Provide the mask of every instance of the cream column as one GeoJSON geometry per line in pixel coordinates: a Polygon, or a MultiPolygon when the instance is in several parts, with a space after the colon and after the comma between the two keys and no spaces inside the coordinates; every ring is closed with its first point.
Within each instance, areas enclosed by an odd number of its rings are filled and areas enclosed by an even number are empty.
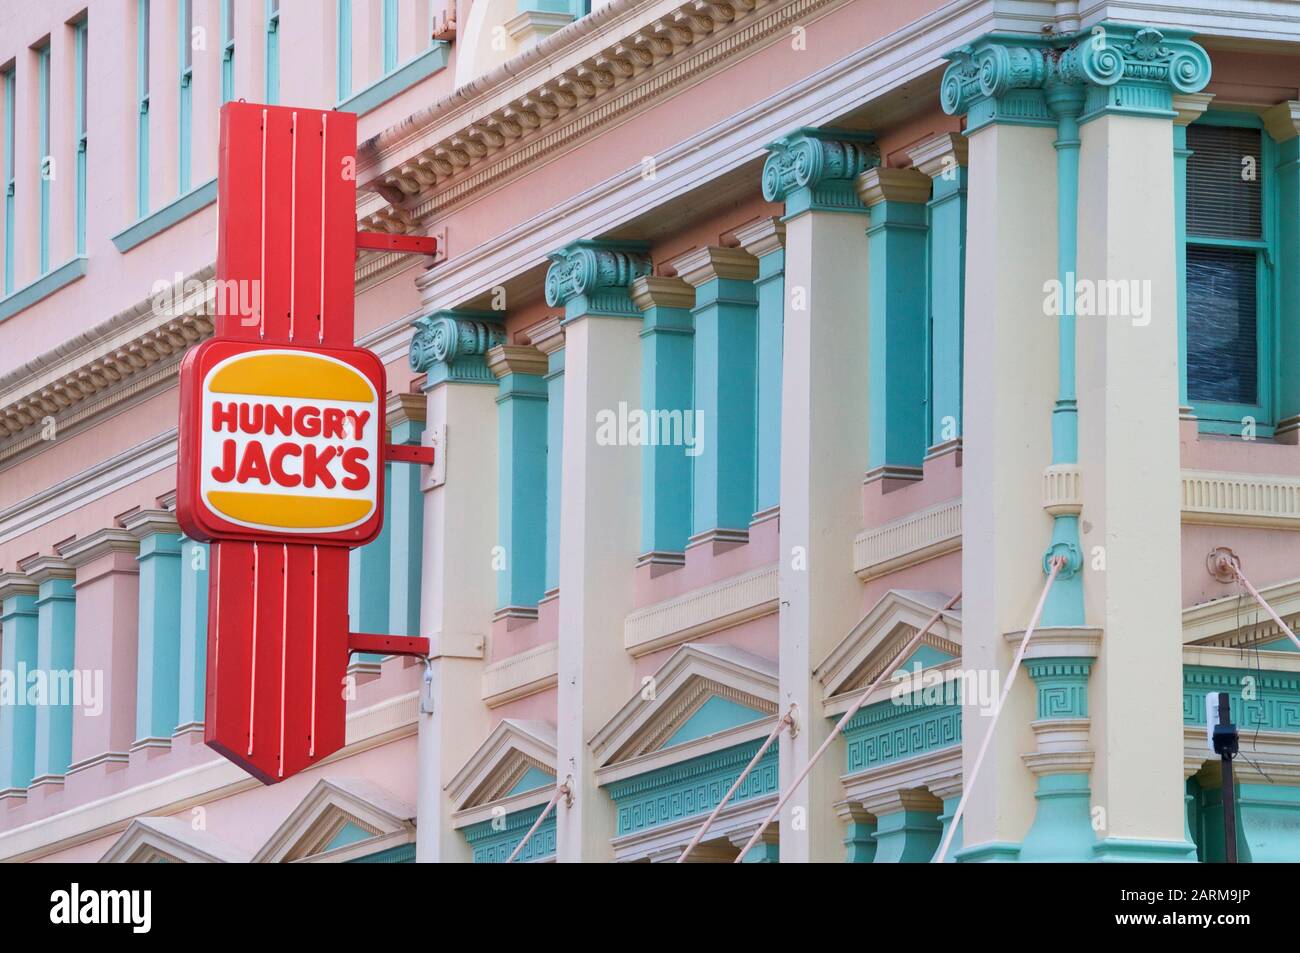
{"type": "Polygon", "coordinates": [[[506,339],[500,314],[442,310],[418,319],[409,354],[413,370],[428,373],[424,388],[427,395],[425,442],[434,444],[437,459],[425,482],[420,633],[430,639],[431,663],[418,721],[417,863],[468,862],[472,854],[451,821],[452,804],[444,789],[489,732],[489,713],[481,699],[482,662],[496,600],[496,579],[492,567],[492,549],[496,543],[497,503],[497,382],[485,365],[484,353],[506,339]]]}
{"type": "MultiPolygon", "coordinates": [[[[963,402],[962,666],[987,688],[983,700],[963,695],[962,739],[964,776],[968,778],[1015,651],[1002,634],[1026,628],[1044,584],[1042,558],[1052,534],[1052,519],[1041,506],[1043,470],[1051,461],[1051,418],[1058,383],[1057,322],[1044,314],[1043,287],[1057,273],[1055,124],[1038,90],[1012,90],[1006,99],[975,99],[979,66],[962,56],[944,76],[943,106],[950,113],[968,111],[968,175],[963,402]],[[1016,122],[1003,121],[1004,113],[1016,114],[1016,122]]],[[[1021,676],[1003,711],[961,820],[961,860],[1013,860],[1035,813],[1034,780],[1019,756],[1034,749],[1035,692],[1031,680],[1021,676]]]]}
{"type": "Polygon", "coordinates": [[[634,572],[640,545],[641,447],[605,439],[601,421],[620,416],[620,404],[636,408],[641,396],[641,316],[627,291],[633,280],[651,271],[644,245],[582,241],[554,253],[546,281],[546,303],[565,308],[564,404],[560,525],[557,750],[557,777],[570,783],[572,800],[557,807],[557,858],[560,862],[611,861],[616,816],[612,801],[596,784],[594,760],[586,741],[605,724],[635,688],[633,666],[620,638],[625,618],[632,607],[634,572]]]}
{"type": "MultiPolygon", "coordinates": [[[[797,705],[798,734],[783,733],[780,742],[780,788],[785,792],[831,729],[822,711],[822,686],[810,673],[861,617],[861,585],[853,571],[853,538],[862,525],[861,485],[867,466],[868,407],[867,216],[853,188],[854,177],[880,161],[871,136],[836,130],[803,130],[774,143],[762,175],[765,199],[786,202],[784,343],[781,420],[779,681],[781,709],[797,705]]],[[[792,796],[779,819],[781,862],[838,861],[843,857],[843,829],[832,805],[842,800],[839,756],[827,755],[792,796]]]]}

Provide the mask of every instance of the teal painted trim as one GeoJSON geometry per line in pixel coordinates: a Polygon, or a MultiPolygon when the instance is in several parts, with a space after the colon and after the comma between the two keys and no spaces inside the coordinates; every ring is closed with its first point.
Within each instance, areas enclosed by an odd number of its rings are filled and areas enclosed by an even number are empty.
{"type": "Polygon", "coordinates": [[[755,476],[757,417],[756,395],[757,297],[752,281],[716,278],[697,286],[693,320],[695,330],[693,372],[697,428],[693,474],[692,535],[720,529],[746,532],[756,507],[755,476]]]}
{"type": "Polygon", "coordinates": [[[88,49],[88,24],[84,19],[74,26],[75,68],[74,84],[75,88],[75,110],[77,134],[75,215],[75,247],[77,256],[84,256],[86,251],[87,167],[88,133],[86,91],[87,87],[88,49]]]}
{"type": "Polygon", "coordinates": [[[640,335],[642,342],[641,406],[647,414],[666,414],[673,423],[671,428],[683,438],[676,443],[647,442],[642,448],[641,553],[682,553],[691,534],[692,460],[684,443],[687,421],[693,419],[694,329],[690,310],[681,308],[654,306],[646,310],[640,335]]]}
{"type": "Polygon", "coordinates": [[[153,533],[141,539],[137,562],[139,567],[136,705],[136,740],[170,738],[179,723],[180,643],[181,613],[181,548],[179,535],[168,533],[153,533]]]}
{"type": "Polygon", "coordinates": [[[1187,145],[1187,125],[1175,124],[1173,128],[1174,185],[1176,290],[1179,390],[1180,407],[1189,407],[1187,372],[1187,251],[1186,247],[1187,193],[1187,165],[1191,153],[1187,145]]]}
{"type": "Polygon", "coordinates": [[[416,847],[415,843],[410,843],[386,849],[372,854],[346,861],[346,863],[379,864],[398,864],[415,863],[416,847]]]}
{"type": "Polygon", "coordinates": [[[352,9],[351,0],[337,0],[337,12],[338,16],[336,68],[337,78],[337,102],[343,102],[350,97],[352,90],[352,63],[353,59],[352,40],[352,9]]]}
{"type": "Polygon", "coordinates": [[[0,606],[0,669],[11,679],[15,696],[11,702],[0,707],[0,792],[15,789],[25,789],[35,775],[36,753],[36,718],[38,706],[26,703],[27,674],[38,671],[38,615],[35,593],[24,593],[5,598],[0,606]]]}
{"type": "Polygon", "coordinates": [[[784,297],[784,249],[775,249],[760,256],[755,287],[757,302],[756,408],[757,420],[757,440],[755,466],[756,513],[767,512],[780,504],[781,395],[783,366],[784,297]]]}
{"type": "MultiPolygon", "coordinates": [[[[938,816],[941,827],[939,847],[943,845],[943,840],[947,837],[948,831],[960,800],[960,795],[943,799],[943,808],[938,816]]],[[[944,863],[956,863],[962,846],[964,827],[964,819],[958,822],[957,828],[944,859],[944,863]]],[[[937,857],[939,848],[934,851],[937,857]]]]}
{"type": "MultiPolygon", "coordinates": [[[[1283,196],[1277,176],[1279,147],[1263,127],[1262,119],[1255,114],[1210,109],[1193,124],[1252,128],[1261,130],[1261,154],[1259,168],[1261,199],[1261,238],[1257,240],[1232,240],[1200,237],[1187,233],[1180,249],[1183,266],[1180,272],[1185,282],[1187,246],[1193,245],[1256,251],[1256,357],[1257,403],[1239,404],[1194,399],[1189,395],[1188,401],[1198,419],[1200,431],[1242,436],[1244,418],[1251,417],[1256,423],[1255,436],[1273,436],[1275,424],[1286,416],[1274,417],[1282,389],[1289,386],[1288,394],[1298,389],[1296,383],[1282,384],[1296,375],[1280,373],[1291,365],[1277,363],[1283,352],[1282,341],[1293,342],[1299,334],[1294,327],[1278,323],[1283,314],[1283,287],[1295,282],[1294,269],[1274,267],[1282,252],[1278,212],[1283,196]]],[[[1286,229],[1294,234],[1295,222],[1283,215],[1281,219],[1286,229]]]]}
{"type": "Polygon", "coordinates": [[[449,58],[449,44],[443,41],[437,41],[428,49],[372,84],[336,104],[337,109],[362,115],[381,105],[411,86],[427,78],[447,66],[449,58]]]}
{"type": "Polygon", "coordinates": [[[5,245],[3,269],[3,293],[7,296],[13,291],[14,269],[16,243],[14,239],[15,224],[16,186],[14,163],[15,133],[16,82],[15,71],[11,68],[3,73],[5,118],[3,148],[5,203],[5,245]]]}
{"type": "Polygon", "coordinates": [[[846,851],[845,862],[856,864],[872,863],[875,857],[877,848],[875,838],[877,824],[874,820],[850,821],[845,824],[846,829],[843,841],[846,851]]]}
{"type": "Polygon", "coordinates": [[[872,277],[868,289],[869,354],[868,386],[869,390],[868,471],[882,467],[921,468],[927,448],[926,397],[926,247],[928,240],[925,205],[886,200],[870,208],[871,224],[867,229],[869,273],[872,277]]]}
{"type": "Polygon", "coordinates": [[[1144,862],[1151,863],[1196,862],[1196,847],[1192,842],[1154,841],[1120,838],[1107,838],[1096,843],[1093,849],[1093,858],[1095,862],[1112,863],[1127,863],[1144,862]]]}
{"type": "MultiPolygon", "coordinates": [[[[616,837],[658,827],[712,811],[762,745],[761,738],[611,783],[604,788],[616,805],[616,837]]],[[[762,756],[729,803],[735,804],[778,793],[778,768],[777,749],[774,745],[762,756]]]]}
{"type": "Polygon", "coordinates": [[[1300,673],[1279,672],[1254,668],[1242,669],[1199,666],[1183,666],[1183,721],[1186,726],[1203,726],[1205,719],[1205,694],[1227,691],[1233,721],[1244,735],[1255,730],[1300,733],[1300,673]],[[1243,698],[1243,681],[1249,677],[1254,699],[1243,698]]]}
{"type": "Polygon", "coordinates": [[[548,371],[546,378],[548,399],[547,408],[546,536],[545,591],[548,595],[558,590],[559,582],[561,493],[563,467],[563,430],[565,349],[560,348],[548,353],[548,371]]]}
{"type": "Polygon", "coordinates": [[[34,281],[0,299],[0,322],[47,297],[85,275],[88,261],[85,256],[78,256],[34,281]]]}
{"type": "Polygon", "coordinates": [[[955,862],[960,863],[1013,863],[1017,861],[1019,853],[1019,845],[1012,842],[985,842],[961,850],[954,854],[955,862]]]}
{"type": "Polygon", "coordinates": [[[187,21],[187,12],[192,12],[192,7],[183,0],[180,5],[181,11],[179,18],[179,61],[181,68],[179,80],[180,84],[178,96],[178,194],[183,195],[191,189],[191,164],[193,73],[193,68],[184,66],[191,41],[191,26],[187,21]]]}
{"type": "Polygon", "coordinates": [[[955,165],[951,170],[933,178],[932,197],[927,206],[929,229],[928,263],[930,320],[929,329],[929,384],[930,420],[926,441],[933,446],[961,436],[964,327],[965,251],[968,168],[955,165]]]}
{"type": "Polygon", "coordinates": [[[234,71],[235,41],[231,31],[231,20],[233,0],[220,0],[221,33],[222,49],[221,80],[221,100],[223,104],[234,99],[235,75],[234,71]]]}
{"type": "Polygon", "coordinates": [[[214,178],[182,195],[173,201],[127,227],[111,238],[119,253],[127,252],[211,204],[215,203],[217,195],[217,182],[214,178]]]}
{"type": "Polygon", "coordinates": [[[397,0],[383,0],[381,29],[382,33],[382,66],[385,75],[393,71],[397,64],[398,50],[398,37],[399,21],[397,0]]]}
{"type": "Polygon", "coordinates": [[[197,726],[205,722],[207,642],[209,615],[209,591],[208,562],[210,553],[208,544],[182,537],[180,557],[179,680],[177,727],[197,726]]]}
{"type": "Polygon", "coordinates": [[[845,774],[852,774],[933,751],[959,746],[961,742],[961,712],[959,683],[951,682],[934,691],[944,697],[938,704],[888,700],[863,707],[845,726],[845,774]]]}
{"type": "Polygon", "coordinates": [[[497,573],[498,608],[517,607],[535,607],[543,598],[545,586],[546,533],[547,393],[546,380],[538,375],[511,373],[500,378],[498,398],[498,544],[504,548],[504,568],[497,573]]]}
{"type": "Polygon", "coordinates": [[[660,746],[659,751],[766,718],[765,713],[720,696],[714,695],[707,699],[703,705],[693,714],[660,746]]]}
{"type": "Polygon", "coordinates": [[[137,7],[137,136],[136,177],[137,199],[137,218],[144,220],[148,215],[150,206],[149,183],[149,150],[150,66],[149,45],[150,23],[150,0],[138,0],[137,7]]]}
{"type": "MultiPolygon", "coordinates": [[[[531,807],[462,828],[462,834],[472,851],[472,863],[505,863],[544,809],[544,804],[531,807]]],[[[556,852],[556,816],[553,811],[538,828],[515,862],[524,863],[552,858],[556,852]]]]}
{"type": "Polygon", "coordinates": [[[265,77],[265,103],[275,105],[279,103],[280,79],[280,16],[278,0],[266,0],[265,77]]]}
{"type": "MultiPolygon", "coordinates": [[[[421,635],[421,578],[423,543],[424,494],[421,488],[421,466],[399,465],[390,469],[390,491],[385,504],[390,530],[390,570],[389,575],[390,597],[388,621],[394,635],[421,635]]],[[[406,421],[392,428],[391,442],[400,445],[420,445],[425,425],[419,421],[406,421]]]]}
{"type": "Polygon", "coordinates": [[[530,764],[525,772],[505,796],[509,797],[546,787],[553,787],[556,782],[555,775],[530,764]]]}
{"type": "MultiPolygon", "coordinates": [[[[76,604],[73,579],[53,578],[40,584],[36,602],[38,617],[37,666],[41,671],[55,673],[70,672],[75,668],[76,604]]],[[[34,777],[63,776],[71,763],[73,708],[70,700],[66,703],[42,705],[36,709],[34,777]]]]}
{"type": "Polygon", "coordinates": [[[1092,860],[1097,842],[1092,826],[1088,777],[1087,773],[1058,773],[1039,777],[1035,795],[1036,803],[1035,819],[1022,844],[1019,856],[1020,862],[1087,862],[1092,860]]]}
{"type": "Polygon", "coordinates": [[[518,13],[533,12],[540,12],[566,14],[573,16],[575,20],[585,15],[589,10],[589,0],[517,0],[516,8],[518,13]]]}
{"type": "Polygon", "coordinates": [[[50,154],[50,111],[51,107],[50,90],[50,49],[48,43],[38,51],[39,125],[38,159],[40,172],[39,201],[39,272],[43,276],[50,270],[50,182],[54,174],[53,158],[50,154]]]}
{"type": "MultiPolygon", "coordinates": [[[[386,507],[381,531],[370,543],[351,550],[349,554],[349,619],[351,631],[376,634],[393,633],[389,620],[392,523],[392,510],[386,507]]],[[[386,500],[391,492],[393,464],[387,462],[384,466],[384,494],[386,500]]],[[[375,653],[359,653],[352,656],[352,660],[364,663],[377,662],[383,657],[375,653]]],[[[411,467],[407,463],[398,466],[411,467]]]]}
{"type": "Polygon", "coordinates": [[[905,810],[878,816],[875,837],[877,848],[873,863],[929,863],[941,845],[942,827],[937,812],[905,810]]]}
{"type": "Polygon", "coordinates": [[[322,850],[327,851],[351,845],[371,838],[376,836],[350,821],[345,823],[322,850]]]}
{"type": "Polygon", "coordinates": [[[1251,863],[1300,862],[1300,787],[1277,784],[1239,784],[1237,792],[1237,806],[1241,821],[1240,826],[1251,863]]]}
{"type": "Polygon", "coordinates": [[[1088,681],[1093,660],[1089,658],[1062,658],[1025,659],[1026,670],[1035,683],[1037,692],[1037,719],[1088,719],[1088,681]]]}

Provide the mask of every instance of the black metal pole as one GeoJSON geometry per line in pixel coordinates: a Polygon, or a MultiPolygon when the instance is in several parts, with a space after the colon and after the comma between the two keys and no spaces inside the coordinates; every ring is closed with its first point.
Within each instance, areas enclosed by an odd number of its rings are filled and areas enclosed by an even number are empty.
{"type": "Polygon", "coordinates": [[[1222,797],[1225,844],[1225,862],[1233,864],[1237,863],[1237,844],[1235,820],[1235,796],[1232,759],[1237,750],[1238,739],[1236,727],[1231,722],[1228,692],[1223,692],[1218,695],[1219,717],[1214,733],[1215,748],[1221,754],[1222,772],[1222,797]]]}

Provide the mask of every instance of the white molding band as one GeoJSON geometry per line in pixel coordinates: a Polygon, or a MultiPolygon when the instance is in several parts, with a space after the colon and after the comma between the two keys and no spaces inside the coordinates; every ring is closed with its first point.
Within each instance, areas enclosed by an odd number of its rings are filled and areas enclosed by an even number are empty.
{"type": "Polygon", "coordinates": [[[921,510],[859,534],[854,541],[854,570],[862,580],[868,580],[944,554],[961,550],[962,504],[960,499],[952,499],[921,510]]]}
{"type": "Polygon", "coordinates": [[[778,611],[778,567],[773,565],[748,572],[683,594],[671,599],[637,609],[627,616],[624,626],[624,645],[630,654],[640,656],[700,637],[778,611]]]}
{"type": "Polygon", "coordinates": [[[494,708],[512,701],[556,686],[558,669],[558,641],[552,641],[491,663],[483,668],[481,698],[488,707],[494,708]]]}
{"type": "Polygon", "coordinates": [[[1250,526],[1277,529],[1300,530],[1300,478],[1287,476],[1193,470],[1183,470],[1181,476],[1182,522],[1192,524],[1250,526]]]}

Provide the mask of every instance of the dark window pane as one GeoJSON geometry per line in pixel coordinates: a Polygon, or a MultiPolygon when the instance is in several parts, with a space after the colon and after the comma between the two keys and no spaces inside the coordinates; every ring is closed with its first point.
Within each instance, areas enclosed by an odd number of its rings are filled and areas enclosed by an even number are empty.
{"type": "Polygon", "coordinates": [[[1189,246],[1187,252],[1187,371],[1189,399],[1252,405],[1258,403],[1256,278],[1257,252],[1250,250],[1189,246]]]}
{"type": "Polygon", "coordinates": [[[1261,183],[1264,172],[1261,154],[1261,132],[1257,129],[1194,124],[1188,126],[1188,146],[1192,153],[1188,161],[1187,194],[1187,231],[1190,236],[1251,240],[1261,238],[1261,183]]]}

